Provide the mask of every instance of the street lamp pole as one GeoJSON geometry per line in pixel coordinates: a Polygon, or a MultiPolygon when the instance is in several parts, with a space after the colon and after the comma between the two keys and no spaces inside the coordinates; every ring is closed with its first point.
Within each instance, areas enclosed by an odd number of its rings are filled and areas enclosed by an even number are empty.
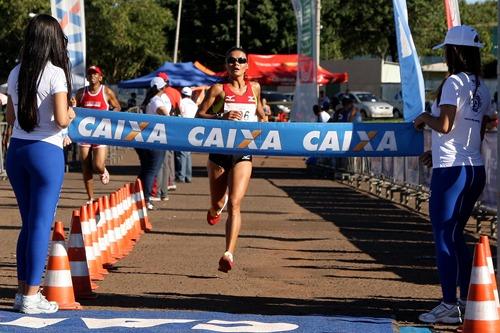
{"type": "Polygon", "coordinates": [[[173,62],[176,63],[177,61],[178,48],[179,38],[180,26],[182,7],[182,0],[179,0],[178,12],[177,17],[176,32],[174,49],[173,62]]]}
{"type": "Polygon", "coordinates": [[[237,0],[237,24],[236,41],[236,46],[238,47],[242,46],[240,44],[240,0],[237,0]]]}

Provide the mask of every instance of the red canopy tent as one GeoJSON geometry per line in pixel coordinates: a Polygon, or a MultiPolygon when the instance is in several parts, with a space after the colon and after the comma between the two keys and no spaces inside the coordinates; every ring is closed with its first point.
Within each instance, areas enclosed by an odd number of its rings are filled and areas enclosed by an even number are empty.
{"type": "MultiPolygon", "coordinates": [[[[298,54],[292,54],[264,55],[252,54],[248,54],[249,68],[247,72],[248,79],[257,81],[263,85],[295,85],[297,74],[298,54]]],[[[330,83],[343,83],[348,81],[348,73],[332,73],[318,65],[317,83],[322,85],[330,83]]]]}

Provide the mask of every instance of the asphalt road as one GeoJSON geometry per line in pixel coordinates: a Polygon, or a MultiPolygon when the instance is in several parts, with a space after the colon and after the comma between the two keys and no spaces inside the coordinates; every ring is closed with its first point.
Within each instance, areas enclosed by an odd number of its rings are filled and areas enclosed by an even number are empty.
{"type": "MultiPolygon", "coordinates": [[[[356,190],[333,180],[327,173],[306,169],[303,158],[255,157],[253,175],[243,206],[243,225],[235,258],[236,267],[228,275],[217,271],[218,260],[224,251],[224,223],[209,227],[205,219],[208,202],[208,182],[205,169],[206,154],[193,154],[194,178],[191,184],[178,184],[177,190],[170,193],[170,201],[157,203],[157,210],[149,212],[154,230],[143,236],[130,254],[116,264],[104,281],[98,283],[98,299],[81,302],[86,309],[134,309],[149,310],[170,309],[262,314],[299,315],[313,314],[324,315],[371,316],[395,319],[400,325],[418,325],[418,314],[435,306],[440,296],[430,223],[422,216],[390,202],[356,190]]],[[[10,309],[16,286],[15,245],[20,222],[17,206],[8,181],[3,179],[0,183],[0,233],[0,310],[10,309]]],[[[135,180],[138,161],[133,149],[119,149],[120,160],[109,167],[111,182],[106,187],[96,179],[96,191],[98,195],[108,194],[123,184],[135,180]]],[[[56,218],[69,227],[71,212],[86,201],[80,172],[67,172],[56,218]]],[[[451,327],[435,327],[440,331],[451,331],[451,327]]],[[[472,243],[475,239],[472,234],[468,238],[472,243]]]]}

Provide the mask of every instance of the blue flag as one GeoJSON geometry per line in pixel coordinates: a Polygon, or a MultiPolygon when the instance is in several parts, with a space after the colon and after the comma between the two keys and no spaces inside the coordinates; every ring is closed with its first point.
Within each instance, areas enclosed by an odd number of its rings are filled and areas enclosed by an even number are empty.
{"type": "Polygon", "coordinates": [[[425,110],[425,93],[423,77],[418,57],[409,26],[408,19],[406,0],[393,0],[396,33],[399,59],[403,101],[404,105],[404,120],[407,122],[413,121],[417,116],[425,110]]]}

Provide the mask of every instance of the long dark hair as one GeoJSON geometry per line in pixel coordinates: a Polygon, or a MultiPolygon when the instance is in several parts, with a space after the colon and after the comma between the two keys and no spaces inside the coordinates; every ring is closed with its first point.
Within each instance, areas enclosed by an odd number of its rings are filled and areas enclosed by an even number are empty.
{"type": "Polygon", "coordinates": [[[45,67],[49,60],[53,65],[63,69],[66,77],[68,93],[68,106],[71,95],[71,80],[70,75],[71,71],[67,48],[68,41],[61,28],[57,20],[51,16],[44,14],[40,14],[31,19],[26,28],[24,34],[24,41],[21,50],[21,58],[18,82],[18,94],[19,98],[17,115],[19,124],[24,131],[31,132],[38,124],[37,90],[45,67]]]}
{"type": "Polygon", "coordinates": [[[145,98],[142,104],[141,103],[141,108],[145,113],[146,107],[152,98],[156,95],[163,89],[158,89],[155,84],[155,86],[150,87],[146,94],[145,98]]]}
{"type": "MultiPolygon", "coordinates": [[[[461,72],[465,72],[476,76],[475,81],[475,90],[473,96],[475,96],[480,83],[479,82],[479,77],[481,74],[481,62],[480,51],[478,47],[468,46],[449,45],[445,45],[445,57],[448,68],[448,74],[450,75],[457,74],[461,72]]],[[[440,85],[437,92],[437,103],[439,106],[443,85],[446,80],[446,78],[440,85]]]]}

